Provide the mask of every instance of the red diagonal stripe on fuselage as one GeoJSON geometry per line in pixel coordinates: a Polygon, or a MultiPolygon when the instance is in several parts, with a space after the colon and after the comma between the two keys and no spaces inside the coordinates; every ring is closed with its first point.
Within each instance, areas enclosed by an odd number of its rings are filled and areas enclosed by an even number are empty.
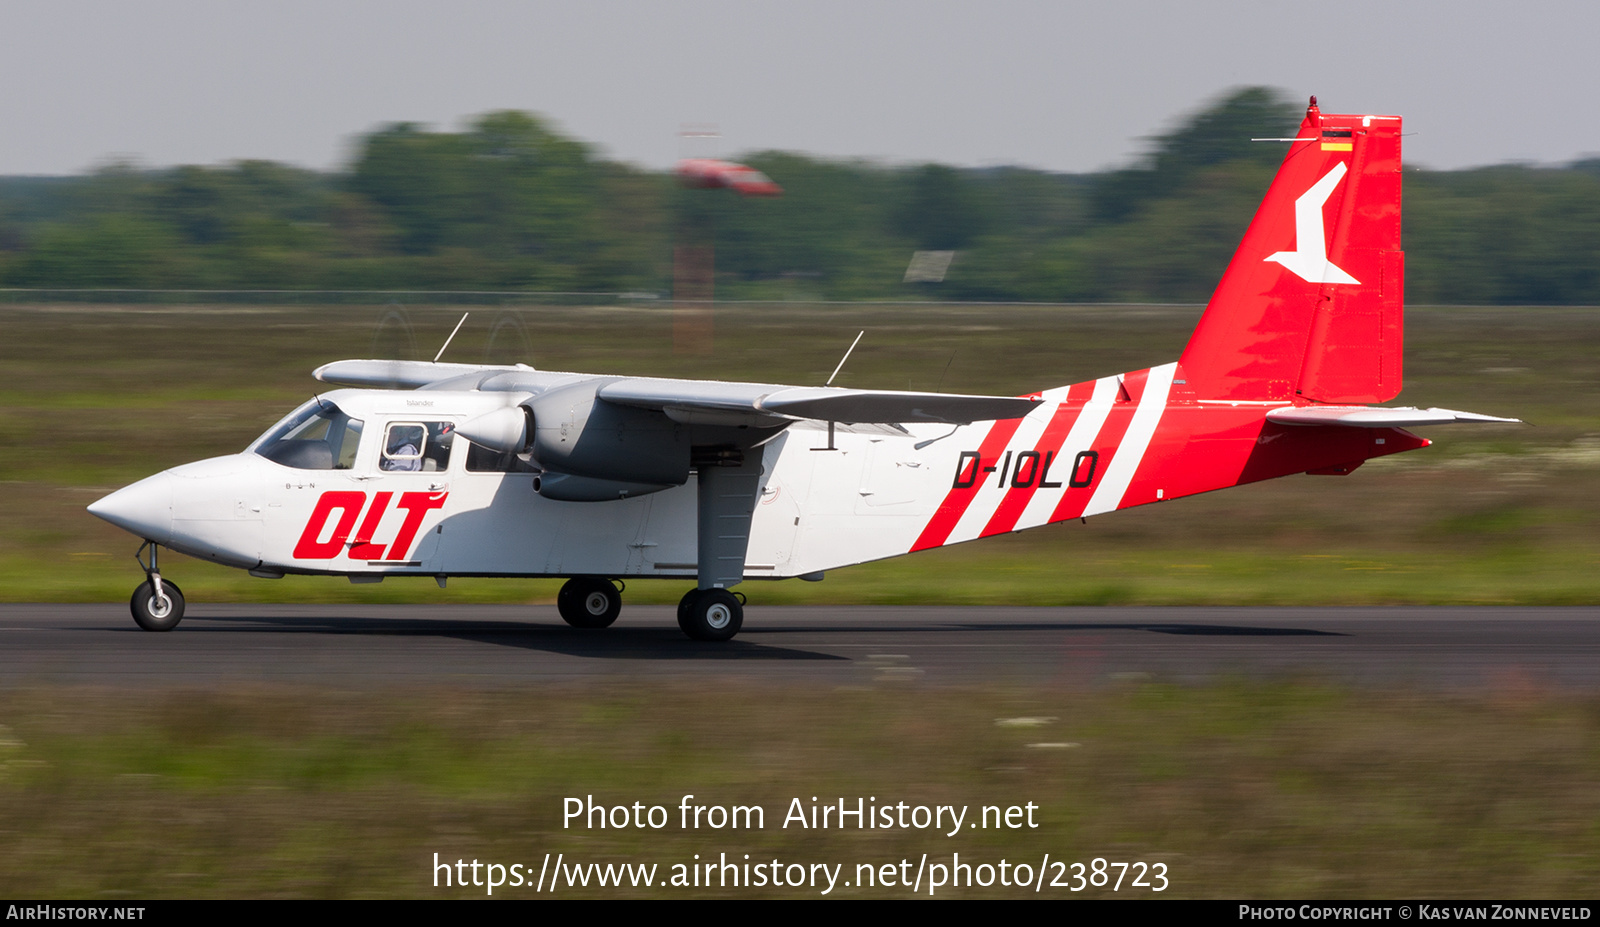
{"type": "MultiPolygon", "coordinates": [[[[1078,517],[1089,503],[1100,480],[1105,474],[1119,448],[1142,398],[1148,370],[1124,375],[1123,388],[1135,399],[1116,403],[1088,449],[1098,452],[1099,458],[1094,479],[1089,486],[1080,488],[1068,487],[1050,518],[1051,522],[1078,517]]],[[[1059,462],[1065,466],[1065,479],[1073,478],[1073,460],[1059,462]]]]}
{"type": "MultiPolygon", "coordinates": [[[[1043,432],[1034,448],[1042,461],[1046,454],[1061,451],[1063,444],[1073,425],[1081,414],[1084,405],[1092,395],[1095,383],[1090,382],[1071,385],[1068,394],[1043,432]]],[[[985,537],[1010,531],[1022,515],[1044,476],[1042,471],[1028,487],[1009,490],[979,535],[985,537]]],[[[1061,475],[1064,466],[1070,467],[1071,460],[1063,462],[1058,458],[1051,461],[1050,469],[1060,481],[1065,479],[1061,475]]]]}
{"type": "Polygon", "coordinates": [[[951,489],[910,550],[917,551],[941,546],[948,538],[985,481],[983,467],[996,465],[1001,453],[1020,426],[1022,418],[997,421],[983,440],[978,451],[977,478],[971,487],[951,489]]]}

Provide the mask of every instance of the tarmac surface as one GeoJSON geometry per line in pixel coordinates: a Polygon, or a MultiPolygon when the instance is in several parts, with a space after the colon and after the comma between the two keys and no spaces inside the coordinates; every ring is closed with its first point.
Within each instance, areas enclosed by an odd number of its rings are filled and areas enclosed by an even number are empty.
{"type": "Polygon", "coordinates": [[[214,688],[237,684],[308,684],[358,689],[427,686],[493,687],[671,678],[828,686],[895,684],[950,686],[1005,684],[1093,686],[1144,678],[1189,684],[1232,678],[1287,678],[1362,686],[1464,690],[1526,686],[1600,692],[1600,608],[1418,607],[1329,608],[973,607],[750,607],[740,636],[722,645],[691,642],[678,631],[671,606],[627,606],[617,624],[600,632],[565,627],[552,606],[195,605],[172,633],[139,631],[124,605],[0,605],[0,687],[55,685],[214,688]]]}

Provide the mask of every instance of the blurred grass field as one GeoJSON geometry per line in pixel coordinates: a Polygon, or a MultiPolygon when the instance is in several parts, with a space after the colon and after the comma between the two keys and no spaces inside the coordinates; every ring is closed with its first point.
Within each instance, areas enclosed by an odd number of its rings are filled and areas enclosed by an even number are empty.
{"type": "MultiPolygon", "coordinates": [[[[1086,889],[1080,897],[1351,898],[1591,898],[1600,869],[1600,703],[1551,696],[1511,677],[1472,698],[1334,689],[1311,682],[1235,683],[1193,688],[1130,682],[1095,691],[886,689],[823,691],[735,683],[727,687],[619,681],[599,691],[547,685],[510,691],[417,690],[355,693],[313,688],[131,694],[57,689],[0,692],[0,892],[15,897],[96,899],[186,897],[484,897],[484,889],[434,887],[432,857],[539,866],[545,851],[571,862],[693,864],[693,858],[843,864],[850,880],[856,864],[960,858],[969,863],[1130,860],[1167,865],[1168,891],[1086,889]],[[1038,805],[1037,828],[1010,830],[808,830],[781,826],[791,800],[970,805],[1038,805]],[[563,799],[590,796],[600,805],[662,804],[673,816],[662,830],[563,828],[563,799]],[[682,830],[675,810],[686,793],[702,804],[763,806],[762,830],[682,830]]],[[[559,896],[816,897],[815,889],[590,889],[559,896]]],[[[944,888],[938,897],[1017,897],[1023,889],[944,888]]],[[[907,888],[840,888],[835,896],[907,897],[907,888]]],[[[537,897],[531,888],[505,888],[496,897],[537,897]]],[[[1034,897],[1079,897],[1050,886],[1034,897]]]]}
{"type": "MultiPolygon", "coordinates": [[[[1199,312],[1193,306],[719,305],[711,354],[674,355],[671,310],[664,307],[8,306],[0,309],[0,356],[7,374],[0,396],[5,462],[0,481],[0,601],[110,601],[123,599],[139,579],[133,539],[87,515],[83,507],[101,494],[178,463],[235,451],[318,388],[309,371],[332,359],[366,356],[432,357],[464,310],[473,313],[445,356],[452,360],[510,362],[587,372],[821,383],[859,329],[868,333],[836,382],[842,385],[1015,394],[1164,362],[1177,356],[1199,312]]],[[[1446,603],[1582,604],[1600,601],[1600,310],[1577,308],[1412,308],[1408,312],[1406,389],[1396,402],[1524,417],[1530,427],[1459,426],[1424,430],[1435,447],[1373,462],[1348,477],[1295,477],[840,571],[820,584],[750,584],[754,603],[1277,604],[1446,603]]],[[[422,581],[355,587],[335,578],[251,579],[244,574],[175,556],[164,563],[193,601],[552,601],[558,581],[456,580],[446,592],[422,581]]],[[[675,602],[681,583],[634,583],[630,602],[675,602]]]]}

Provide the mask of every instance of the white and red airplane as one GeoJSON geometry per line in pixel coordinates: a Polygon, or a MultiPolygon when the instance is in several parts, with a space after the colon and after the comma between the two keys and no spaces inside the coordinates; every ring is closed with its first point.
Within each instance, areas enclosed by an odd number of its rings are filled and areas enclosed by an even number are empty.
{"type": "Polygon", "coordinates": [[[1345,474],[1372,458],[1428,446],[1408,426],[1516,420],[1446,410],[1378,407],[1401,390],[1403,278],[1399,117],[1321,114],[1313,100],[1280,169],[1185,350],[1178,361],[1013,398],[561,373],[530,368],[374,360],[342,360],[316,370],[318,380],[343,385],[304,404],[238,454],[176,467],[101,498],[88,511],[142,538],[147,578],[131,599],[134,618],[147,630],[170,630],[184,614],[183,594],[157,569],[156,550],[165,547],[274,578],[290,573],[342,575],[357,583],[414,575],[568,577],[557,599],[561,615],[574,627],[611,625],[622,607],[618,580],[650,577],[697,581],[679,605],[679,623],[696,640],[727,640],[742,627],[743,597],[729,590],[746,579],[819,578],[841,567],[1296,473],[1345,474]]]}

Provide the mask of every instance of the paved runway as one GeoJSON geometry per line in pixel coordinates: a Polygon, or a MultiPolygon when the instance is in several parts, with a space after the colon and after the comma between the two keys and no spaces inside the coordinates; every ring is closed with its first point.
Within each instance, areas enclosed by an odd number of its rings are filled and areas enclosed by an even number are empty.
{"type": "Polygon", "coordinates": [[[751,607],[740,637],[726,644],[692,643],[678,632],[670,606],[629,606],[615,627],[602,631],[578,631],[562,625],[553,607],[455,606],[195,605],[176,631],[162,634],[139,631],[123,605],[0,605],[0,686],[47,684],[210,687],[239,683],[308,683],[357,688],[428,685],[508,686],[537,682],[593,682],[625,678],[731,679],[829,686],[900,683],[913,685],[1048,684],[1079,686],[1142,678],[1191,683],[1230,677],[1313,679],[1346,684],[1457,689],[1527,685],[1600,691],[1600,608],[1018,608],[994,607],[751,607]]]}

